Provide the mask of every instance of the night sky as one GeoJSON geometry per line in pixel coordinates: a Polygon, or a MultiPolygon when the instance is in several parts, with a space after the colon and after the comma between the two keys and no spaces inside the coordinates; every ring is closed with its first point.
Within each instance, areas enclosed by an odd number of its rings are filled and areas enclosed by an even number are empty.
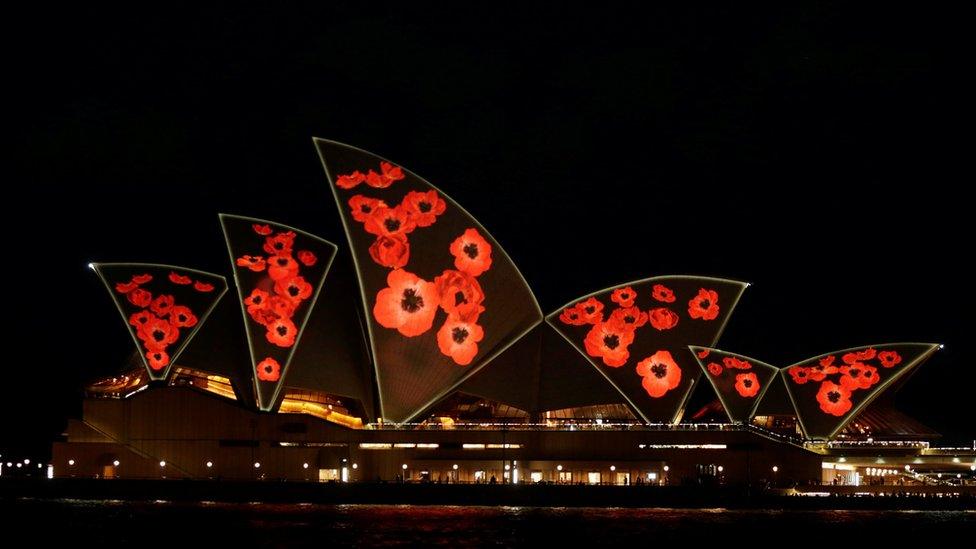
{"type": "Polygon", "coordinates": [[[70,416],[79,416],[82,383],[120,369],[132,345],[103,287],[86,265],[90,261],[142,261],[178,264],[231,275],[216,213],[225,212],[268,218],[315,232],[349,250],[311,136],[354,144],[398,162],[439,186],[483,222],[523,271],[546,313],[581,294],[628,280],[663,274],[701,274],[751,281],[718,346],[779,365],[849,346],[907,340],[941,342],[947,347],[919,370],[898,396],[898,406],[958,443],[972,440],[974,368],[965,352],[974,300],[969,271],[971,207],[960,189],[970,177],[972,95],[963,84],[972,61],[955,60],[963,17],[926,8],[872,10],[836,4],[772,11],[746,7],[649,12],[599,6],[601,12],[455,8],[457,12],[378,8],[369,12],[331,6],[316,12],[250,12],[239,8],[141,14],[78,8],[5,14],[5,152],[8,327],[2,336],[9,353],[3,366],[0,453],[44,452],[70,416]]]}

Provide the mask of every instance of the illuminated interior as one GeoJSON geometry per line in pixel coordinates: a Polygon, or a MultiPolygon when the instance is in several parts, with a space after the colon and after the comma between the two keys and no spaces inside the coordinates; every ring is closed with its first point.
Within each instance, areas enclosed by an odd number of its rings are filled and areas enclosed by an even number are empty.
{"type": "Polygon", "coordinates": [[[226,377],[202,371],[179,366],[176,366],[170,380],[169,384],[173,386],[188,386],[224,397],[233,400],[237,400],[230,379],[226,377]]]}
{"type": "Polygon", "coordinates": [[[86,396],[97,398],[125,398],[143,389],[148,386],[150,380],[147,373],[144,369],[140,368],[126,371],[116,376],[102,378],[91,383],[85,387],[86,396]]]}
{"type": "Polygon", "coordinates": [[[363,429],[361,406],[351,400],[338,397],[319,392],[291,388],[287,388],[278,413],[297,413],[306,414],[353,429],[363,429]]]}

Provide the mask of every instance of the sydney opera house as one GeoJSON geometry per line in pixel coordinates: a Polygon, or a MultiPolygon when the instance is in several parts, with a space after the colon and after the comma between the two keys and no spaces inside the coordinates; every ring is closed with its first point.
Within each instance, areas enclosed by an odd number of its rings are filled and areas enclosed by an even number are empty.
{"type": "Polygon", "coordinates": [[[52,461],[56,477],[270,479],[350,482],[367,481],[627,484],[631,485],[764,483],[774,485],[856,485],[927,480],[927,473],[970,476],[974,451],[935,447],[940,434],[893,408],[893,394],[940,346],[926,343],[879,343],[827,353],[789,365],[772,365],[716,346],[748,283],[696,276],[659,276],[623,283],[569,300],[561,309],[544,314],[514,262],[486,228],[440,190],[404,168],[354,147],[319,139],[314,140],[345,229],[347,247],[275,221],[220,214],[232,278],[167,264],[92,263],[121,317],[133,341],[133,361],[114,376],[87,385],[82,418],[70,420],[63,441],[55,442],[52,461]]]}

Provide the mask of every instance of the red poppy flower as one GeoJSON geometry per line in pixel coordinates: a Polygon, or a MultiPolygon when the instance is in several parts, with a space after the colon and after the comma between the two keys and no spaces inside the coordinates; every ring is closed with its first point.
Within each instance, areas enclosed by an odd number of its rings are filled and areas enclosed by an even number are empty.
{"type": "Polygon", "coordinates": [[[403,199],[401,204],[415,222],[418,227],[427,227],[435,223],[437,216],[443,214],[446,209],[446,202],[438,196],[437,191],[431,190],[426,192],[410,191],[403,199]]]}
{"type": "Polygon", "coordinates": [[[157,350],[155,351],[150,351],[146,353],[146,358],[147,356],[149,366],[152,370],[157,371],[166,367],[169,363],[170,359],[167,353],[162,350],[157,350]]]}
{"type": "Polygon", "coordinates": [[[369,249],[370,255],[374,261],[381,266],[394,269],[404,267],[409,260],[410,248],[409,243],[406,236],[401,234],[393,236],[378,236],[369,249]]]}
{"type": "Polygon", "coordinates": [[[723,368],[720,364],[712,362],[708,364],[707,369],[712,375],[717,377],[723,373],[723,368]]]}
{"type": "Polygon", "coordinates": [[[689,301],[688,306],[689,315],[694,319],[713,320],[719,316],[718,293],[715,291],[702,288],[696,296],[689,301]]]}
{"type": "Polygon", "coordinates": [[[368,217],[378,208],[385,208],[389,206],[383,201],[378,199],[366,197],[362,195],[355,195],[348,201],[353,219],[359,222],[365,222],[368,217]]]}
{"type": "Polygon", "coordinates": [[[296,276],[291,278],[277,281],[274,288],[276,294],[297,303],[309,298],[313,291],[313,287],[301,276],[296,276]]]}
{"type": "Polygon", "coordinates": [[[669,288],[661,284],[654,284],[652,291],[652,297],[656,300],[661,302],[670,303],[674,302],[676,299],[673,291],[669,288]]]}
{"type": "Polygon", "coordinates": [[[253,316],[256,312],[266,310],[269,306],[269,296],[268,292],[258,289],[254,289],[248,297],[243,300],[246,307],[247,312],[253,316]]]}
{"type": "Polygon", "coordinates": [[[795,384],[805,384],[810,379],[810,372],[808,368],[800,366],[795,366],[787,370],[795,384]]]}
{"type": "Polygon", "coordinates": [[[392,208],[386,207],[381,207],[375,208],[371,214],[367,217],[364,224],[364,228],[368,233],[380,236],[400,236],[408,234],[415,229],[416,224],[404,207],[398,205],[392,208]]]}
{"type": "Polygon", "coordinates": [[[835,355],[829,355],[819,360],[819,365],[825,368],[829,367],[833,365],[835,361],[835,355]]]}
{"type": "Polygon", "coordinates": [[[805,369],[807,378],[812,381],[819,382],[825,379],[827,374],[824,368],[818,365],[815,365],[805,369]]]}
{"type": "Polygon", "coordinates": [[[618,308],[613,311],[608,319],[608,323],[613,323],[625,329],[634,330],[645,325],[648,319],[648,314],[635,307],[618,308]]]}
{"type": "Polygon", "coordinates": [[[337,186],[343,189],[350,189],[355,187],[364,181],[365,181],[365,175],[357,170],[349,174],[339,175],[335,182],[337,186]]]}
{"type": "Polygon", "coordinates": [[[280,376],[280,364],[274,358],[266,357],[256,366],[256,371],[258,379],[262,381],[275,382],[279,380],[280,376]]]}
{"type": "Polygon", "coordinates": [[[698,358],[700,359],[704,359],[708,357],[711,351],[707,349],[703,349],[697,353],[698,358]]]}
{"type": "Polygon", "coordinates": [[[742,369],[747,370],[752,368],[751,364],[748,361],[742,360],[732,356],[728,356],[723,358],[723,363],[726,368],[735,369],[742,369]]]}
{"type": "Polygon", "coordinates": [[[153,312],[161,317],[167,315],[170,311],[175,303],[175,298],[171,295],[158,295],[152,302],[150,307],[153,312]]]}
{"type": "Polygon", "coordinates": [[[199,321],[190,308],[180,305],[176,305],[171,308],[169,312],[169,319],[172,324],[177,327],[193,327],[199,321]]]}
{"type": "Polygon", "coordinates": [[[575,306],[571,307],[568,307],[561,312],[559,319],[565,324],[578,326],[588,324],[580,310],[575,306]]]}
{"type": "Polygon", "coordinates": [[[179,338],[179,328],[164,319],[155,318],[142,325],[141,329],[137,331],[137,336],[142,340],[145,347],[150,351],[161,351],[174,342],[179,338]]]}
{"type": "Polygon", "coordinates": [[[451,253],[455,258],[455,267],[474,276],[478,276],[490,268],[492,261],[491,257],[492,247],[475,229],[469,228],[459,237],[452,242],[449,248],[451,253]]]}
{"type": "Polygon", "coordinates": [[[293,247],[296,234],[292,231],[284,231],[271,236],[267,236],[262,250],[271,255],[290,255],[293,247]]]}
{"type": "Polygon", "coordinates": [[[266,236],[271,234],[272,230],[270,226],[266,224],[265,225],[257,224],[252,224],[252,229],[259,235],[266,236]]]}
{"type": "MultiPolygon", "coordinates": [[[[256,308],[248,311],[252,319],[257,323],[267,328],[281,316],[273,312],[270,305],[266,308],[260,309],[256,308]]],[[[269,305],[272,299],[269,298],[269,305]]]]}
{"type": "Polygon", "coordinates": [[[140,286],[132,281],[124,283],[120,282],[115,285],[116,291],[120,293],[126,294],[138,288],[140,286]]]}
{"type": "Polygon", "coordinates": [[[859,389],[866,389],[870,387],[880,380],[876,368],[862,363],[857,363],[850,365],[845,365],[840,367],[840,372],[842,375],[840,379],[840,384],[851,391],[859,389]]]}
{"type": "Polygon", "coordinates": [[[878,352],[873,348],[869,348],[862,351],[857,352],[858,359],[862,361],[874,359],[878,352]]]}
{"type": "Polygon", "coordinates": [[[388,162],[381,162],[381,174],[369,169],[365,177],[366,184],[377,188],[384,188],[388,187],[395,181],[403,179],[404,175],[402,169],[393,165],[388,162]]]}
{"type": "Polygon", "coordinates": [[[131,280],[138,285],[144,284],[153,280],[153,276],[147,273],[138,275],[134,275],[131,280]]]}
{"type": "Polygon", "coordinates": [[[851,391],[841,385],[828,381],[823,381],[817,395],[817,400],[820,404],[820,408],[824,413],[839,417],[847,413],[852,408],[851,395],[851,391]]]}
{"type": "Polygon", "coordinates": [[[156,316],[149,312],[145,310],[140,311],[132,314],[129,318],[129,324],[134,326],[139,330],[150,321],[157,318],[156,316]]]}
{"type": "Polygon", "coordinates": [[[192,278],[188,276],[182,275],[171,271],[168,276],[169,279],[172,283],[180,285],[188,285],[192,283],[192,278]]]}
{"type": "Polygon", "coordinates": [[[201,281],[197,280],[199,281],[195,281],[193,286],[196,291],[207,293],[205,292],[210,292],[214,290],[214,285],[212,284],[201,281]]]}
{"type": "Polygon", "coordinates": [[[576,307],[583,316],[585,323],[594,324],[601,322],[603,318],[603,312],[604,304],[592,296],[585,301],[577,303],[576,307]]]}
{"type": "Polygon", "coordinates": [[[629,358],[628,346],[634,341],[634,331],[619,325],[599,322],[591,328],[584,341],[585,348],[589,356],[602,358],[604,365],[612,367],[619,367],[624,365],[629,358]]]}
{"type": "Polygon", "coordinates": [[[289,278],[296,276],[299,270],[299,264],[289,255],[270,256],[267,261],[268,267],[268,274],[272,280],[276,281],[289,278]]]}
{"type": "Polygon", "coordinates": [[[880,362],[882,367],[886,368],[890,368],[902,362],[902,357],[895,351],[881,351],[877,356],[880,362]]]}
{"type": "Polygon", "coordinates": [[[745,398],[750,398],[754,397],[759,393],[760,385],[757,375],[753,372],[749,372],[747,373],[740,373],[736,375],[736,381],[734,387],[739,395],[745,398]]]}
{"type": "Polygon", "coordinates": [[[668,350],[660,350],[653,355],[639,362],[636,368],[637,374],[643,377],[642,386],[651,398],[660,398],[680,384],[682,375],[681,370],[668,350]]]}
{"type": "Polygon", "coordinates": [[[317,261],[317,256],[313,252],[306,250],[300,250],[297,254],[299,262],[308,267],[314,266],[317,261]]]}
{"type": "Polygon", "coordinates": [[[636,292],[629,286],[613,290],[610,300],[624,308],[633,307],[636,296],[636,292]]]}
{"type": "Polygon", "coordinates": [[[459,307],[472,304],[479,305],[484,301],[484,293],[476,278],[464,272],[455,270],[446,270],[439,276],[435,277],[434,284],[440,297],[439,304],[448,314],[456,314],[459,307]]]}
{"type": "Polygon", "coordinates": [[[152,301],[152,294],[148,291],[142,288],[138,288],[131,291],[126,294],[128,301],[134,305],[143,308],[148,307],[152,301]]]}
{"type": "Polygon", "coordinates": [[[676,326],[679,320],[679,316],[668,308],[661,307],[650,310],[649,315],[650,322],[653,327],[660,331],[668,330],[676,326]]]}
{"type": "Polygon", "coordinates": [[[443,354],[452,358],[456,364],[463,366],[470,364],[479,351],[477,343],[482,340],[484,335],[482,327],[475,322],[484,308],[478,304],[470,303],[456,308],[457,312],[449,315],[437,334],[438,347],[443,354]]]}
{"type": "Polygon", "coordinates": [[[397,269],[390,272],[387,277],[388,287],[380,290],[377,294],[373,310],[374,317],[379,324],[387,328],[396,329],[403,335],[409,337],[420,335],[431,328],[440,300],[435,284],[422,279],[411,273],[402,269],[397,269]]]}
{"type": "Polygon", "coordinates": [[[286,348],[290,347],[294,344],[297,333],[297,328],[290,318],[284,317],[279,317],[267,325],[266,339],[271,343],[277,346],[286,348]]]}
{"type": "Polygon", "coordinates": [[[280,364],[274,359],[270,357],[266,357],[256,367],[257,378],[262,381],[275,382],[279,380],[280,376],[280,364]]]}
{"type": "Polygon", "coordinates": [[[266,260],[260,256],[245,255],[236,259],[236,265],[240,267],[245,267],[254,272],[263,272],[266,266],[266,260]]]}
{"type": "Polygon", "coordinates": [[[279,295],[271,295],[269,298],[269,306],[270,312],[279,317],[291,318],[294,314],[296,308],[300,301],[293,300],[279,295]]]}

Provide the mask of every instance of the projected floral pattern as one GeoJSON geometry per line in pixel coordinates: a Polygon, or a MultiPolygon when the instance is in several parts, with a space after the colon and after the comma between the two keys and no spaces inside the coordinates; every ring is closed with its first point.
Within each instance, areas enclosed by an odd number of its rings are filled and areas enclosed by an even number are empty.
{"type": "Polygon", "coordinates": [[[748,422],[766,389],[778,373],[778,369],[770,365],[743,356],[712,349],[692,347],[706,377],[718,395],[726,412],[733,421],[748,422]]]}
{"type": "Polygon", "coordinates": [[[835,355],[827,355],[807,365],[796,365],[787,369],[791,383],[795,385],[820,384],[815,397],[821,411],[832,416],[843,416],[851,410],[856,392],[869,389],[881,382],[885,371],[903,362],[901,356],[896,350],[888,350],[880,352],[870,347],[843,354],[839,361],[835,355]]]}
{"type": "MultiPolygon", "coordinates": [[[[411,338],[423,335],[432,328],[440,312],[445,314],[436,335],[438,350],[459,366],[468,366],[478,354],[478,343],[483,340],[485,333],[478,321],[485,308],[486,296],[477,278],[490,269],[492,264],[492,245],[474,228],[468,228],[451,242],[443,255],[446,268],[451,261],[454,268],[447,268],[432,280],[425,280],[409,269],[411,257],[411,234],[432,227],[447,209],[447,204],[435,190],[408,190],[398,204],[391,206],[383,200],[357,193],[347,200],[350,217],[362,225],[362,230],[375,238],[369,249],[369,256],[377,266],[391,270],[387,275],[387,287],[379,290],[373,301],[373,317],[379,325],[411,338]]],[[[349,191],[362,183],[375,188],[385,188],[404,177],[402,169],[387,162],[381,162],[381,172],[357,170],[336,177],[336,186],[349,191]]]]}
{"type": "MultiPolygon", "coordinates": [[[[604,319],[608,305],[595,297],[590,297],[562,310],[558,319],[564,324],[573,326],[592,325],[584,340],[585,351],[589,356],[600,359],[604,365],[613,368],[624,366],[630,358],[628,347],[633,343],[636,331],[646,325],[652,330],[665,331],[675,328],[681,320],[680,314],[668,306],[657,306],[644,311],[634,306],[638,294],[631,286],[612,290],[610,300],[615,306],[604,319]]],[[[653,355],[642,359],[637,366],[637,374],[644,378],[642,385],[649,396],[658,398],[679,385],[682,371],[669,351],[660,350],[653,355]]],[[[720,309],[718,293],[713,289],[700,288],[698,293],[688,299],[688,321],[712,321],[718,318],[720,309]]],[[[653,284],[651,298],[659,304],[675,302],[677,298],[673,289],[663,284],[653,284]]]]}
{"type": "Polygon", "coordinates": [[[163,379],[180,351],[201,321],[201,316],[207,314],[222,294],[225,286],[222,279],[213,275],[167,266],[131,264],[103,264],[95,267],[116,296],[115,300],[126,320],[153,379],[163,379]],[[222,288],[219,295],[214,292],[219,282],[222,288]]]}

